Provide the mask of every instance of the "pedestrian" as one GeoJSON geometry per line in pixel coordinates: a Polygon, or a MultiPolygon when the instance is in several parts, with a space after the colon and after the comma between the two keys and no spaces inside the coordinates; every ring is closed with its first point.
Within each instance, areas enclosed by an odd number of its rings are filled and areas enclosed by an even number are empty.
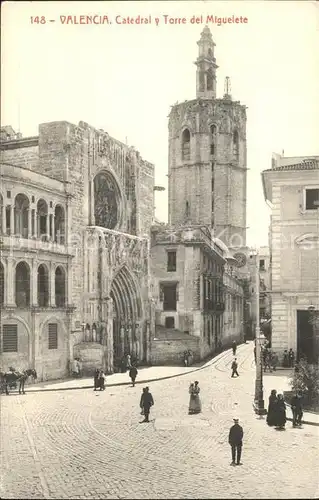
{"type": "Polygon", "coordinates": [[[127,354],[126,359],[126,369],[130,369],[132,365],[131,362],[131,358],[130,354],[127,354]]]}
{"type": "Polygon", "coordinates": [[[295,356],[294,351],[290,347],[288,354],[288,365],[290,368],[294,367],[295,356]]]}
{"type": "Polygon", "coordinates": [[[277,395],[277,400],[275,408],[275,413],[276,411],[275,418],[275,425],[279,430],[283,430],[285,429],[286,419],[286,407],[282,393],[277,395]]]}
{"type": "Polygon", "coordinates": [[[279,361],[277,353],[273,352],[272,354],[272,358],[271,363],[273,371],[276,371],[276,367],[277,367],[279,361]]]}
{"type": "Polygon", "coordinates": [[[188,365],[188,351],[184,351],[183,358],[184,366],[187,367],[188,365]]]}
{"type": "Polygon", "coordinates": [[[240,461],[242,452],[242,443],[244,432],[243,434],[243,429],[239,424],[239,418],[233,418],[234,423],[230,429],[229,436],[228,440],[231,447],[232,459],[231,465],[243,465],[240,461]],[[236,456],[237,453],[237,458],[236,456]]]}
{"type": "Polygon", "coordinates": [[[94,391],[96,391],[100,386],[100,370],[98,369],[96,369],[94,375],[94,391]]]}
{"type": "Polygon", "coordinates": [[[190,397],[189,404],[189,409],[188,413],[191,414],[196,414],[201,413],[202,408],[201,406],[201,402],[199,394],[200,392],[199,382],[197,381],[196,381],[190,385],[189,390],[190,397]]]}
{"type": "Polygon", "coordinates": [[[297,393],[292,397],[291,403],[291,407],[293,416],[293,427],[301,426],[302,416],[303,416],[302,401],[302,396],[299,392],[295,392],[297,393]]]}
{"type": "Polygon", "coordinates": [[[238,367],[237,358],[235,358],[231,365],[232,373],[231,377],[235,377],[234,376],[236,373],[237,377],[239,376],[238,371],[238,367]]]}
{"type": "Polygon", "coordinates": [[[77,378],[79,377],[79,366],[77,358],[74,358],[73,362],[72,363],[72,375],[77,378]]]}
{"type": "Polygon", "coordinates": [[[152,395],[149,391],[149,387],[145,387],[145,392],[143,391],[141,398],[140,405],[141,409],[142,407],[144,411],[144,418],[143,422],[147,422],[148,424],[149,420],[150,408],[154,405],[154,401],[152,395]]]}
{"type": "Polygon", "coordinates": [[[103,390],[104,392],[105,388],[106,380],[106,375],[103,370],[101,370],[99,376],[99,381],[100,391],[103,390]]]}
{"type": "Polygon", "coordinates": [[[78,374],[79,378],[82,377],[82,362],[80,358],[77,358],[78,374]]]}
{"type": "Polygon", "coordinates": [[[289,368],[289,358],[288,351],[286,350],[284,350],[283,361],[283,367],[287,368],[288,366],[289,368]]]}
{"type": "Polygon", "coordinates": [[[232,348],[234,357],[236,355],[237,345],[235,339],[232,343],[232,348]]]}
{"type": "Polygon", "coordinates": [[[266,421],[269,426],[274,426],[276,423],[276,418],[277,398],[277,392],[274,388],[270,393],[269,400],[268,409],[266,421]]]}
{"type": "Polygon", "coordinates": [[[142,390],[142,393],[140,401],[140,407],[141,411],[140,414],[143,415],[144,415],[144,410],[142,402],[143,404],[143,396],[146,391],[145,390],[145,386],[142,390]]]}
{"type": "Polygon", "coordinates": [[[135,384],[135,380],[138,373],[138,371],[136,367],[137,366],[132,365],[130,369],[129,374],[130,377],[132,382],[132,385],[134,388],[135,384]]]}

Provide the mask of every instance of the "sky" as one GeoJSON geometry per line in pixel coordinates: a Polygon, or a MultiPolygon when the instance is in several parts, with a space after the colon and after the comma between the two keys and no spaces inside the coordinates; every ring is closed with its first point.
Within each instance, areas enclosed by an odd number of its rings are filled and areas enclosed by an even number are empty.
{"type": "MultiPolygon", "coordinates": [[[[38,125],[45,122],[65,120],[76,124],[82,120],[97,128],[103,129],[115,138],[139,150],[143,158],[155,164],[155,182],[167,188],[168,154],[168,115],[172,104],[196,98],[196,68],[194,64],[198,54],[197,44],[207,16],[227,17],[231,15],[248,19],[246,23],[219,25],[209,22],[214,41],[217,64],[217,97],[223,97],[225,77],[230,76],[232,98],[247,106],[247,157],[248,177],[247,206],[247,243],[252,246],[268,245],[269,209],[264,200],[260,172],[271,167],[271,153],[284,151],[285,156],[319,155],[318,117],[319,113],[319,5],[312,1],[257,1],[99,2],[86,1],[8,2],[2,5],[1,67],[1,125],[10,125],[25,136],[38,135],[38,125]],[[62,24],[61,16],[106,15],[111,24],[62,24]],[[116,19],[139,16],[151,18],[151,24],[117,24],[116,19]],[[203,16],[203,24],[190,23],[192,16],[203,16]],[[186,24],[164,22],[169,19],[186,18],[186,24]],[[36,22],[43,15],[45,23],[36,22]]],[[[167,220],[167,191],[156,193],[156,216],[163,221],[167,220]]]]}

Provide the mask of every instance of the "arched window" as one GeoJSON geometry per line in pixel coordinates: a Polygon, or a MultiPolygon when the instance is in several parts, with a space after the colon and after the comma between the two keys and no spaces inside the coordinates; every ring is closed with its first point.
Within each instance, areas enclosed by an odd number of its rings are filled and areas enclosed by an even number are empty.
{"type": "Polygon", "coordinates": [[[54,241],[60,244],[64,244],[65,242],[65,215],[63,207],[61,205],[57,205],[55,208],[54,219],[54,241]]]}
{"type": "Polygon", "coordinates": [[[22,194],[18,194],[15,199],[15,234],[20,236],[24,238],[28,238],[28,219],[29,205],[29,201],[26,195],[22,194]]]}
{"type": "Polygon", "coordinates": [[[55,274],[55,299],[56,307],[63,307],[65,306],[66,296],[66,284],[65,273],[64,269],[60,266],[59,265],[56,269],[55,274]]]}
{"type": "Polygon", "coordinates": [[[217,132],[217,130],[215,124],[210,127],[210,154],[215,156],[216,152],[217,132]]]}
{"type": "Polygon", "coordinates": [[[42,264],[38,267],[37,283],[38,295],[38,305],[41,307],[47,307],[49,303],[49,283],[48,270],[46,266],[42,264]]]}
{"type": "Polygon", "coordinates": [[[238,132],[236,129],[233,134],[233,154],[236,160],[239,156],[239,139],[238,132]]]}
{"type": "Polygon", "coordinates": [[[119,209],[117,201],[117,186],[113,177],[101,171],[94,179],[94,205],[95,225],[109,229],[114,229],[118,223],[119,215],[119,209]]]}
{"type": "Polygon", "coordinates": [[[49,230],[47,222],[48,218],[48,206],[45,200],[41,199],[40,199],[37,204],[37,234],[39,238],[40,238],[45,235],[46,236],[45,240],[49,238],[49,230]]]}
{"type": "Polygon", "coordinates": [[[212,69],[211,68],[207,71],[206,76],[206,86],[208,91],[213,91],[214,89],[214,77],[212,69]]]}
{"type": "Polygon", "coordinates": [[[5,291],[4,284],[4,276],[5,276],[3,264],[0,261],[0,305],[3,305],[4,303],[4,289],[5,291]]]}
{"type": "Polygon", "coordinates": [[[19,307],[28,307],[30,304],[30,269],[27,263],[23,262],[19,262],[16,267],[15,283],[16,301],[16,305],[19,307]]]}
{"type": "Polygon", "coordinates": [[[190,133],[188,129],[186,129],[183,131],[182,138],[182,159],[185,160],[190,160],[190,133]]]}
{"type": "Polygon", "coordinates": [[[211,57],[213,56],[212,50],[210,47],[208,50],[208,56],[211,57]]]}

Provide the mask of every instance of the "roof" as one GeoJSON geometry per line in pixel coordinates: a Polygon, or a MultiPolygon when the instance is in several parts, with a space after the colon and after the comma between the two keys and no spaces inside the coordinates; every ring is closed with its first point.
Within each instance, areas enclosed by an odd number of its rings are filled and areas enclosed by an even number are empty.
{"type": "Polygon", "coordinates": [[[310,170],[319,169],[319,161],[317,160],[310,160],[308,161],[304,161],[299,163],[288,165],[284,165],[264,170],[263,172],[281,171],[302,170],[310,170]]]}

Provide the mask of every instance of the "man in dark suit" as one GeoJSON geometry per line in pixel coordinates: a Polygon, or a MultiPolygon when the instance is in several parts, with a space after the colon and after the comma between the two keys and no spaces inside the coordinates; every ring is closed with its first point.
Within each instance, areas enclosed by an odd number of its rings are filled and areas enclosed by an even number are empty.
{"type": "Polygon", "coordinates": [[[242,448],[243,433],[243,429],[239,424],[239,419],[235,418],[232,420],[234,421],[234,425],[230,428],[229,435],[229,443],[231,447],[232,455],[232,460],[231,465],[242,465],[241,461],[240,463],[242,448]],[[236,458],[236,451],[237,453],[237,461],[236,458]]]}
{"type": "Polygon", "coordinates": [[[144,389],[141,397],[140,406],[143,409],[144,413],[144,418],[143,422],[149,422],[150,407],[154,405],[154,401],[152,395],[149,391],[149,387],[145,387],[145,392],[144,389]]]}

